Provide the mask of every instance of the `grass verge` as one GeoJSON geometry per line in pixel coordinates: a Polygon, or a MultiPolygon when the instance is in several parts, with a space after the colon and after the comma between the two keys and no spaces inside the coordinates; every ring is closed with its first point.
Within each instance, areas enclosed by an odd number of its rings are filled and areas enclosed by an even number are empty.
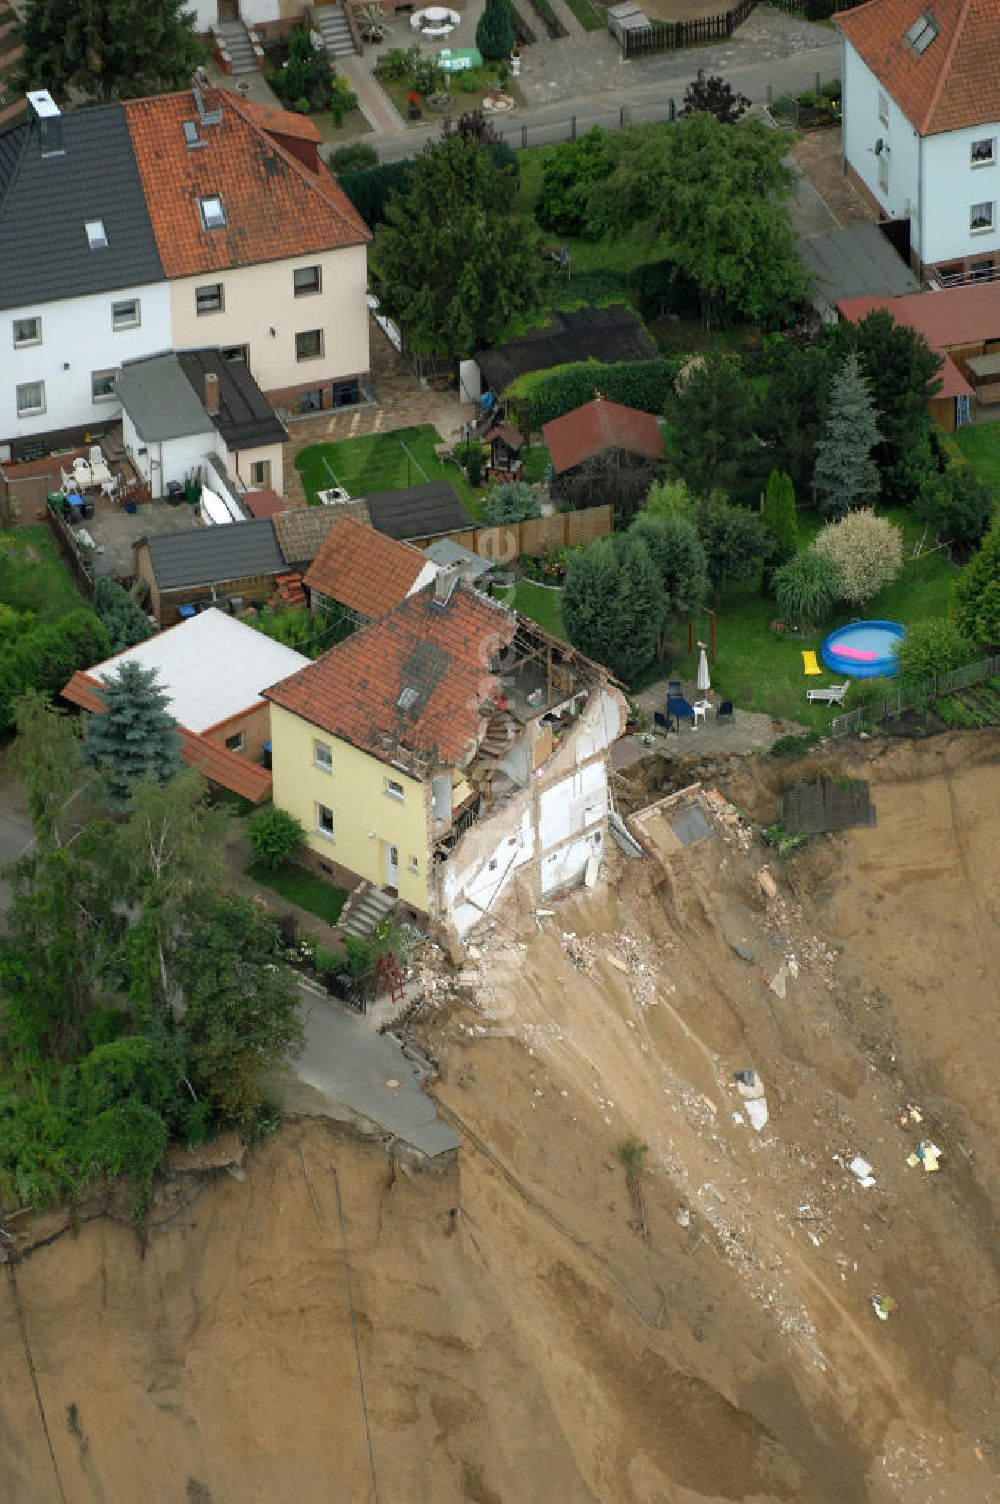
{"type": "Polygon", "coordinates": [[[274,872],[258,863],[252,862],[246,868],[246,875],[259,885],[267,887],[289,902],[331,925],[336,924],[348,895],[347,890],[334,886],[319,876],[297,865],[287,863],[274,872]]]}
{"type": "Polygon", "coordinates": [[[996,501],[1000,496],[1000,423],[964,426],[954,436],[955,441],[964,456],[974,468],[982,481],[990,488],[996,501]]]}
{"type": "Polygon", "coordinates": [[[520,580],[516,583],[513,603],[514,608],[554,635],[566,641],[567,635],[562,619],[560,606],[561,598],[560,592],[527,580],[520,580]]]}

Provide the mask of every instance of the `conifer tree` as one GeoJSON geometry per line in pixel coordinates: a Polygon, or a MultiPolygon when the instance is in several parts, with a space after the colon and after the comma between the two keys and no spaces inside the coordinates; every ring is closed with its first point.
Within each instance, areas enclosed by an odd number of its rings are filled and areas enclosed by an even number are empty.
{"type": "Polygon", "coordinates": [[[832,381],[825,435],[818,445],[814,481],[817,503],[825,514],[837,517],[857,508],[871,504],[877,497],[879,489],[879,474],[872,452],[881,439],[875,408],[866,379],[861,374],[858,356],[853,353],[848,355],[832,381]]]}
{"type": "Polygon", "coordinates": [[[207,50],[193,30],[194,12],[183,8],[184,0],[94,0],[29,0],[21,30],[24,47],[19,80],[23,89],[44,88],[63,96],[71,87],[98,101],[135,97],[188,86],[194,69],[207,60],[207,50]]]}
{"type": "Polygon", "coordinates": [[[506,57],[513,51],[514,37],[509,10],[508,0],[486,0],[485,8],[476,27],[476,44],[485,59],[498,59],[506,57]]]}
{"type": "Polygon", "coordinates": [[[796,554],[798,539],[795,494],[791,477],[780,471],[772,470],[769,476],[762,511],[762,521],[771,538],[773,547],[762,573],[762,590],[768,593],[773,572],[792,558],[796,554]]]}
{"type": "Polygon", "coordinates": [[[156,669],[147,669],[132,661],[125,661],[115,675],[105,680],[99,693],[107,708],[105,713],[95,713],[90,717],[82,747],[84,759],[106,773],[109,803],[114,807],[125,807],[136,786],[145,781],[166,783],[180,771],[180,740],[175,719],[170,713],[167,694],[158,682],[156,669]]]}

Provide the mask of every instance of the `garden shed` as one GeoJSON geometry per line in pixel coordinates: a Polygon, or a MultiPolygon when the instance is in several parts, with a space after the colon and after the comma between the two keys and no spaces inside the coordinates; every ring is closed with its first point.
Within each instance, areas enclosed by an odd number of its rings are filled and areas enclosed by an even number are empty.
{"type": "Polygon", "coordinates": [[[662,432],[656,416],[599,397],[542,426],[543,438],[548,447],[555,479],[551,491],[580,509],[605,500],[621,511],[631,512],[646,495],[666,457],[662,432]]]}

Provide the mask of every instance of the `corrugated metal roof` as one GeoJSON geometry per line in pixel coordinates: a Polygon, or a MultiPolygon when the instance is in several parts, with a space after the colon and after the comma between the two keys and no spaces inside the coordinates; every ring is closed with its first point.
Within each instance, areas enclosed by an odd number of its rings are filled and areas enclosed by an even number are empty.
{"type": "Polygon", "coordinates": [[[72,111],[60,118],[64,150],[61,155],[42,156],[39,124],[36,119],[9,133],[0,152],[0,307],[37,307],[49,301],[135,287],[165,280],[123,107],[117,103],[72,111]],[[107,236],[107,247],[92,251],[83,225],[92,220],[102,220],[107,236]]]}
{"type": "Polygon", "coordinates": [[[213,435],[213,422],[198,399],[175,354],[170,353],[125,363],[115,382],[115,390],[140,435],[148,442],[164,441],[198,434],[213,435]]]}
{"type": "Polygon", "coordinates": [[[270,576],[284,572],[287,566],[278,544],[272,518],[249,520],[216,527],[200,527],[174,533],[153,535],[145,540],[159,590],[175,590],[257,576],[270,576]]]}

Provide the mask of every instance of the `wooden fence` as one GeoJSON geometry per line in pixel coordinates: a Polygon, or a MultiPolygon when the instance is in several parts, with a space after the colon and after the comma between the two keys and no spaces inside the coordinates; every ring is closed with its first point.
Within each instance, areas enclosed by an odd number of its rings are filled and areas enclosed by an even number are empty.
{"type": "Polygon", "coordinates": [[[756,5],[757,0],[741,0],[729,11],[713,16],[675,22],[650,21],[647,25],[633,26],[610,20],[609,27],[619,44],[624,60],[729,39],[733,33],[748,17],[756,5]]]}
{"type": "MultiPolygon", "coordinates": [[[[608,504],[497,527],[481,527],[447,534],[452,541],[487,559],[494,560],[499,564],[511,562],[520,555],[541,556],[563,547],[572,547],[611,534],[614,526],[613,508],[608,504]]],[[[417,547],[425,545],[417,541],[417,547]]]]}
{"type": "Polygon", "coordinates": [[[1000,654],[976,661],[916,685],[903,686],[888,696],[880,697],[865,705],[832,719],[827,734],[837,737],[851,734],[865,726],[902,714],[909,709],[924,705],[930,700],[989,679],[1000,673],[1000,654]]]}

